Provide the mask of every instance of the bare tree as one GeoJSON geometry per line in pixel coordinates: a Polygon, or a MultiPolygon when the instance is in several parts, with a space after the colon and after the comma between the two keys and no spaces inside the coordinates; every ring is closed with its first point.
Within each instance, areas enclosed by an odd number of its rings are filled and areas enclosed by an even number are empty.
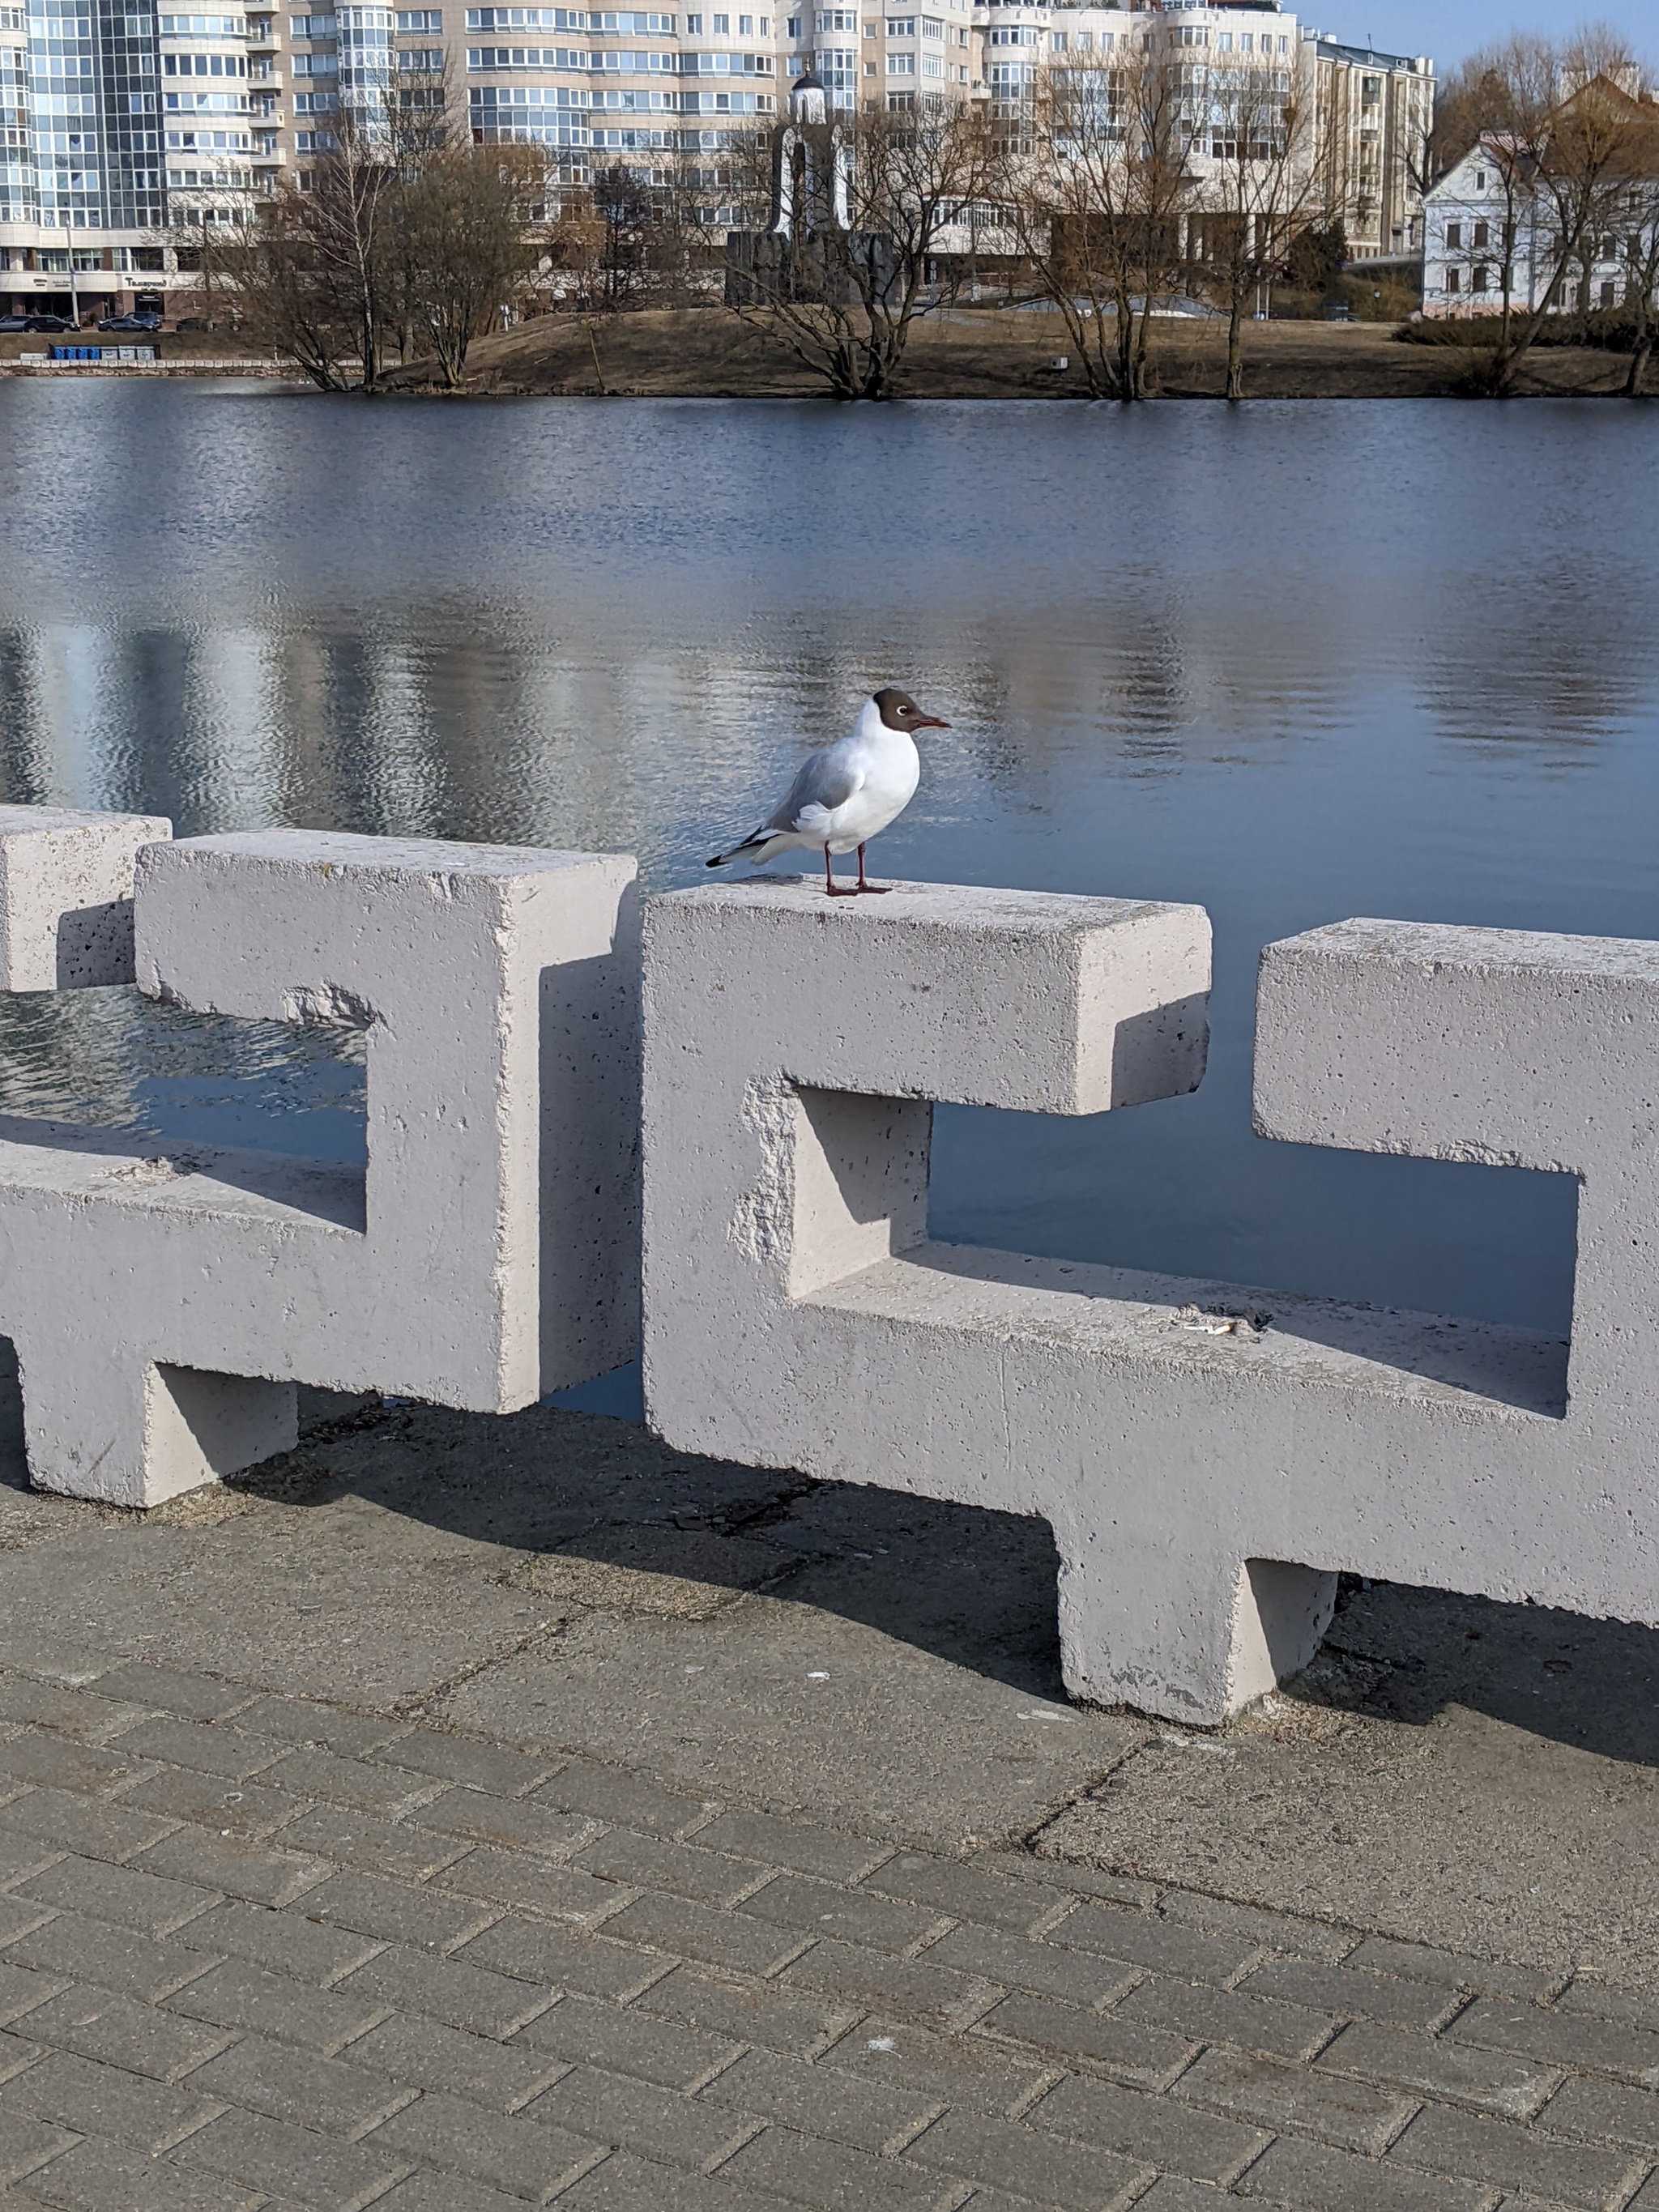
{"type": "Polygon", "coordinates": [[[1011,207],[1034,291],[1060,313],[1093,395],[1127,401],[1146,398],[1152,317],[1180,288],[1184,270],[1183,227],[1197,196],[1188,158],[1206,93],[1194,69],[1144,50],[1120,62],[1079,58],[1051,68],[1036,94],[1031,129],[1005,137],[1006,167],[1002,196],[1011,207]]]}
{"type": "Polygon", "coordinates": [[[1624,389],[1625,397],[1641,398],[1656,343],[1656,306],[1659,304],[1659,112],[1646,125],[1640,138],[1637,172],[1624,204],[1625,305],[1632,323],[1632,355],[1624,389]]]}
{"type": "MultiPolygon", "coordinates": [[[[1518,34],[1482,57],[1478,76],[1480,144],[1489,157],[1502,197],[1501,237],[1492,244],[1499,275],[1500,319],[1496,342],[1474,373],[1479,388],[1499,398],[1511,393],[1547,316],[1560,310],[1570,271],[1594,259],[1599,239],[1616,234],[1618,210],[1642,164],[1649,126],[1648,103],[1636,95],[1640,74],[1623,41],[1609,31],[1592,29],[1564,42],[1518,34]],[[1528,273],[1524,294],[1516,297],[1516,271],[1523,264],[1528,273]]],[[[1580,306],[1589,288],[1580,284],[1580,306]]]]}
{"type": "Polygon", "coordinates": [[[399,180],[397,233],[399,259],[406,268],[410,311],[422,336],[429,339],[446,388],[457,390],[463,383],[470,346],[494,324],[501,310],[518,303],[531,283],[541,254],[540,230],[548,193],[545,155],[538,146],[461,144],[433,148],[399,180]]]}
{"type": "Polygon", "coordinates": [[[1292,241],[1303,230],[1322,186],[1316,105],[1311,83],[1297,87],[1273,67],[1243,65],[1212,73],[1209,82],[1207,141],[1202,144],[1198,208],[1188,217],[1191,285],[1224,308],[1228,319],[1225,397],[1236,402],[1244,394],[1243,334],[1245,323],[1264,287],[1286,270],[1292,241]]]}
{"type": "MultiPolygon", "coordinates": [[[[975,216],[997,174],[994,145],[982,118],[968,105],[930,96],[908,110],[866,110],[791,123],[780,142],[787,172],[778,185],[791,204],[787,228],[748,231],[728,242],[727,307],[823,380],[837,398],[881,400],[892,396],[916,322],[945,309],[957,294],[975,216]]],[[[749,173],[736,195],[754,208],[761,203],[769,142],[757,137],[749,146],[749,173]]]]}

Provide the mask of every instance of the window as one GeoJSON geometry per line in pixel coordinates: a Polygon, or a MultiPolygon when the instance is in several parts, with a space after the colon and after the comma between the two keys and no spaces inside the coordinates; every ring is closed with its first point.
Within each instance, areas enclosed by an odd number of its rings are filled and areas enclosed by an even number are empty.
{"type": "Polygon", "coordinates": [[[1462,245],[1462,227],[1460,222],[1447,224],[1445,236],[1445,244],[1448,250],[1453,252],[1461,251],[1462,245]]]}
{"type": "Polygon", "coordinates": [[[1382,80],[1380,76],[1366,76],[1361,79],[1361,101],[1365,104],[1378,104],[1382,97],[1382,80]]]}
{"type": "Polygon", "coordinates": [[[1474,269],[1472,288],[1474,293],[1486,293],[1489,288],[1490,271],[1486,265],[1480,264],[1474,269]]]}
{"type": "Polygon", "coordinates": [[[926,39],[943,40],[945,27],[941,19],[923,16],[921,20],[921,35],[926,39]]]}
{"type": "Polygon", "coordinates": [[[441,48],[399,50],[397,58],[398,70],[405,73],[441,74],[443,67],[443,53],[441,48]]]}
{"type": "MultiPolygon", "coordinates": [[[[1289,41],[1287,36],[1279,36],[1277,51],[1281,55],[1287,55],[1289,49],[1289,41]]],[[[1267,48],[1266,33],[1264,35],[1264,52],[1267,48]]]]}
{"type": "Polygon", "coordinates": [[[398,11],[396,17],[396,28],[400,33],[420,32],[441,33],[442,26],[441,9],[398,11]]]}
{"type": "Polygon", "coordinates": [[[718,36],[730,36],[730,18],[728,15],[717,13],[712,18],[712,26],[713,34],[718,36]]]}
{"type": "Polygon", "coordinates": [[[887,106],[890,111],[896,112],[908,110],[915,107],[915,97],[914,92],[907,91],[889,92],[887,98],[887,106]]]}
{"type": "Polygon", "coordinates": [[[1472,243],[1475,248],[1485,248],[1490,242],[1490,226],[1486,221],[1478,221],[1474,223],[1472,243]]]}
{"type": "Polygon", "coordinates": [[[1600,289],[1600,304],[1602,309],[1610,309],[1616,305],[1616,286],[1614,281],[1602,281],[1600,289]]]}
{"type": "Polygon", "coordinates": [[[700,13],[689,13],[686,17],[686,26],[688,35],[702,35],[703,32],[703,15],[700,13]]]}
{"type": "Polygon", "coordinates": [[[1078,34],[1078,50],[1082,52],[1087,52],[1092,51],[1092,34],[1087,32],[1078,34]]]}
{"type": "Polygon", "coordinates": [[[887,57],[886,68],[888,76],[914,76],[916,72],[915,55],[909,52],[890,52],[887,57]]]}
{"type": "Polygon", "coordinates": [[[1461,281],[1462,272],[1456,266],[1450,266],[1445,271],[1445,291],[1449,295],[1458,295],[1462,289],[1461,281]]]}
{"type": "Polygon", "coordinates": [[[786,29],[786,35],[792,41],[799,42],[802,34],[802,18],[797,15],[787,18],[786,29]]]}
{"type": "Polygon", "coordinates": [[[1218,51],[1230,53],[1233,49],[1233,33],[1224,32],[1218,34],[1217,42],[1218,51]]]}
{"type": "Polygon", "coordinates": [[[1050,33],[1050,41],[1051,50],[1057,52],[1064,52],[1067,47],[1067,34],[1062,31],[1050,33]]]}
{"type": "Polygon", "coordinates": [[[934,78],[942,78],[945,72],[945,65],[941,57],[932,54],[923,54],[921,64],[921,73],[925,76],[934,78]]]}
{"type": "Polygon", "coordinates": [[[886,21],[886,34],[889,39],[914,39],[915,35],[915,18],[888,18],[886,21]]]}
{"type": "Polygon", "coordinates": [[[1254,34],[1246,32],[1239,36],[1239,50],[1244,53],[1251,53],[1254,50],[1254,34]]]}
{"type": "Polygon", "coordinates": [[[1479,191],[1484,191],[1486,187],[1486,176],[1484,171],[1476,172],[1474,181],[1475,189],[1479,191]]]}
{"type": "Polygon", "coordinates": [[[754,34],[754,19],[752,15],[740,15],[738,18],[738,36],[750,39],[754,34]]]}

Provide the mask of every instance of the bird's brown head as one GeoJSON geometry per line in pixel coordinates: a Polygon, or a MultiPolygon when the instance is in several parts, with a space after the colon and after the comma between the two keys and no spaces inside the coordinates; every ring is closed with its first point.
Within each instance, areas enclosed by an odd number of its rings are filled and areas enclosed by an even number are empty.
{"type": "Polygon", "coordinates": [[[873,693],[873,699],[884,725],[890,728],[912,732],[921,728],[947,729],[951,726],[945,720],[925,713],[907,692],[894,687],[885,687],[873,693]]]}

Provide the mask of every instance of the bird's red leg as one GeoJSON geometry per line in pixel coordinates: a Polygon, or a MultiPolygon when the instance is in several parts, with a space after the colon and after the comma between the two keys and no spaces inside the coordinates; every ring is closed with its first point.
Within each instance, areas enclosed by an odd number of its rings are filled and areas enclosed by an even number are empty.
{"type": "Polygon", "coordinates": [[[855,888],[858,892],[876,895],[884,895],[891,887],[873,885],[866,881],[865,872],[865,846],[861,843],[858,846],[859,872],[858,880],[855,888]]]}
{"type": "Polygon", "coordinates": [[[830,897],[856,896],[856,886],[842,887],[837,885],[834,878],[830,848],[826,844],[824,850],[827,893],[830,897]]]}

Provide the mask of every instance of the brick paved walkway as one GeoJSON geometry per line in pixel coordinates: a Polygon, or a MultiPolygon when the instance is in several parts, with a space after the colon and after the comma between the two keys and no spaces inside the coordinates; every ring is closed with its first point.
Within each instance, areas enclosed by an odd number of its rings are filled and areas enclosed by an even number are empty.
{"type": "Polygon", "coordinates": [[[253,2212],[258,2206],[476,2212],[554,2203],[573,2212],[738,2212],[769,2205],[873,2212],[1015,2212],[1018,2206],[1196,2212],[1230,2198],[1328,2212],[1659,2208],[1659,2002],[1001,1852],[954,1861],[672,1792],[634,1773],[44,1643],[36,1661],[0,1679],[0,2203],[118,2212],[253,2212]]]}

